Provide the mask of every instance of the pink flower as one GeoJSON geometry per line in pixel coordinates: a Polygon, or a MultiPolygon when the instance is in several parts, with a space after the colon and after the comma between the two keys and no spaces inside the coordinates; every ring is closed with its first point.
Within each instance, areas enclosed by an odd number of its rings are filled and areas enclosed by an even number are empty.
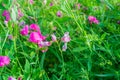
{"type": "Polygon", "coordinates": [[[8,56],[0,56],[0,67],[2,67],[9,64],[10,62],[10,60],[8,56]]]}
{"type": "Polygon", "coordinates": [[[93,16],[89,16],[88,19],[91,25],[93,23],[98,24],[100,22],[96,19],[97,18],[93,16]]]}
{"type": "Polygon", "coordinates": [[[63,47],[62,45],[62,51],[66,51],[67,49],[67,43],[64,43],[63,47]]]}
{"type": "Polygon", "coordinates": [[[71,38],[70,40],[69,32],[65,32],[64,36],[60,39],[65,43],[70,42],[71,38]]]}
{"type": "Polygon", "coordinates": [[[5,10],[4,11],[2,15],[3,16],[7,17],[6,18],[6,21],[9,21],[10,19],[10,15],[9,11],[5,10]]]}
{"type": "Polygon", "coordinates": [[[19,18],[23,16],[25,15],[20,11],[22,10],[18,9],[18,16],[19,18]]]}
{"type": "Polygon", "coordinates": [[[35,43],[36,43],[40,42],[46,39],[46,37],[45,36],[41,36],[43,35],[39,32],[31,32],[30,35],[29,41],[35,43]]]}
{"type": "Polygon", "coordinates": [[[58,11],[57,14],[58,17],[61,17],[62,15],[61,11],[58,11]]]}
{"type": "Polygon", "coordinates": [[[53,6],[53,3],[51,1],[50,6],[53,6]]]}
{"type": "Polygon", "coordinates": [[[52,33],[51,38],[52,36],[52,41],[55,42],[57,41],[57,39],[54,33],[53,35],[52,33]]]}
{"type": "Polygon", "coordinates": [[[20,32],[22,35],[28,35],[29,27],[30,26],[26,25],[24,27],[20,32]]]}
{"type": "Polygon", "coordinates": [[[36,31],[40,32],[40,29],[38,25],[36,24],[31,24],[30,27],[30,29],[36,31]]]}
{"type": "Polygon", "coordinates": [[[33,5],[33,0],[29,0],[31,5],[32,3],[33,5]]]}
{"type": "Polygon", "coordinates": [[[79,8],[80,10],[81,5],[79,2],[77,5],[78,10],[79,8]]]}
{"type": "Polygon", "coordinates": [[[52,44],[50,42],[46,41],[40,41],[38,44],[40,48],[50,46],[52,44]]]}
{"type": "Polygon", "coordinates": [[[17,80],[13,77],[11,76],[7,79],[10,80],[17,80]]]}

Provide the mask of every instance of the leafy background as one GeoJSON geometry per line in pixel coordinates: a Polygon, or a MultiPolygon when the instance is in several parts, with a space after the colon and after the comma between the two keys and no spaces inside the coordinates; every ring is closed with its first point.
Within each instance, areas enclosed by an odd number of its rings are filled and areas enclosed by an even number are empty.
{"type": "MultiPolygon", "coordinates": [[[[29,4],[29,0],[0,0],[0,16],[4,10],[9,10],[11,15],[11,20],[6,27],[4,23],[4,18],[2,15],[0,18],[0,55],[8,55],[11,60],[10,65],[6,66],[7,67],[0,68],[0,80],[7,80],[8,76],[12,76],[16,78],[20,76],[25,80],[119,80],[120,78],[120,65],[119,67],[120,59],[120,25],[116,23],[120,18],[120,1],[118,0],[62,0],[47,0],[46,6],[43,2],[43,0],[34,0],[34,4],[29,4]],[[27,24],[35,23],[39,25],[41,30],[42,34],[46,35],[50,35],[54,32],[57,36],[58,42],[52,44],[46,53],[42,53],[36,45],[31,43],[27,41],[27,38],[20,35],[20,30],[22,27],[18,25],[21,21],[25,21],[26,25],[27,24]],[[60,42],[60,39],[67,30],[70,34],[71,40],[68,44],[68,48],[66,52],[63,52],[61,48],[62,48],[63,43],[60,42]],[[89,24],[87,19],[89,15],[96,16],[100,22],[98,25],[94,24],[89,24]],[[24,15],[21,19],[17,20],[17,11],[19,7],[24,14],[24,15]],[[56,15],[57,11],[62,11],[62,17],[57,17],[56,15]],[[13,40],[8,39],[8,35],[13,35],[13,40]],[[76,5],[80,2],[81,6],[79,10],[76,5]],[[55,26],[58,30],[52,30],[55,26]],[[53,4],[53,6],[50,6],[51,1],[53,4]]],[[[50,36],[48,38],[50,41],[50,36]]]]}

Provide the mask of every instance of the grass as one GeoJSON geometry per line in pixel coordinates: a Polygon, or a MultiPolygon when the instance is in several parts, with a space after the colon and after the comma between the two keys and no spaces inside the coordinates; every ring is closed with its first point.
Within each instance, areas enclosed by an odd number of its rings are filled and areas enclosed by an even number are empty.
{"type": "Polygon", "coordinates": [[[43,0],[34,0],[34,4],[30,5],[29,0],[10,0],[6,1],[0,0],[0,14],[2,14],[3,10],[9,10],[11,15],[11,19],[6,26],[4,23],[5,18],[2,16],[0,17],[0,55],[5,55],[9,56],[11,60],[9,65],[4,67],[0,67],[0,80],[7,80],[10,75],[16,78],[20,76],[25,80],[119,80],[120,78],[120,65],[119,67],[120,59],[120,24],[117,24],[117,21],[120,20],[120,1],[118,0],[81,0],[47,0],[46,4],[43,3],[43,0]],[[39,25],[41,30],[42,34],[49,35],[47,39],[51,41],[50,35],[54,33],[56,34],[58,41],[52,44],[49,48],[47,52],[43,53],[40,50],[36,45],[28,41],[28,36],[22,36],[19,31],[23,28],[18,24],[22,21],[25,21],[26,24],[30,24],[34,23],[39,25]],[[64,35],[65,31],[70,33],[71,40],[68,44],[68,49],[64,52],[62,48],[63,43],[59,39],[64,35]],[[100,23],[98,24],[90,24],[87,18],[91,15],[97,17],[100,23]],[[24,16],[17,20],[17,11],[18,7],[24,14],[24,16]],[[56,16],[57,11],[62,11],[62,17],[56,16]],[[11,41],[8,37],[8,35],[13,35],[13,39],[11,41]],[[82,4],[81,5],[80,9],[76,8],[78,3],[82,4]],[[52,2],[53,6],[48,5],[52,2]],[[2,3],[6,4],[3,8],[2,3]],[[53,30],[54,26],[58,29],[53,30]]]}

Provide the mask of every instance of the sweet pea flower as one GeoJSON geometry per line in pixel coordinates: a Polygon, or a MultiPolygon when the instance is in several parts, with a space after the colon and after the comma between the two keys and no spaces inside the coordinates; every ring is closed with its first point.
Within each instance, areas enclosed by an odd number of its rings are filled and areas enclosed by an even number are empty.
{"type": "Polygon", "coordinates": [[[18,80],[22,80],[22,77],[18,77],[18,80]]]}
{"type": "Polygon", "coordinates": [[[30,4],[33,4],[33,0],[29,0],[30,4]]]}
{"type": "Polygon", "coordinates": [[[46,41],[40,41],[38,44],[40,48],[50,46],[52,44],[50,42],[46,41]]]}
{"type": "Polygon", "coordinates": [[[4,10],[3,14],[1,15],[6,17],[6,21],[9,21],[10,19],[10,14],[8,10],[4,10]]]}
{"type": "Polygon", "coordinates": [[[46,39],[46,37],[45,36],[41,36],[43,35],[39,32],[31,32],[30,35],[29,41],[35,43],[36,43],[40,42],[46,39]]]}
{"type": "Polygon", "coordinates": [[[0,67],[2,67],[9,64],[10,62],[10,60],[8,56],[0,56],[0,67]]]}
{"type": "Polygon", "coordinates": [[[64,36],[61,38],[62,42],[66,43],[69,42],[70,42],[71,38],[70,40],[69,32],[65,32],[64,36]]]}
{"type": "Polygon", "coordinates": [[[17,80],[13,77],[11,76],[7,79],[10,80],[17,80]]]}
{"type": "Polygon", "coordinates": [[[26,24],[20,32],[23,36],[26,35],[28,35],[29,28],[28,24],[27,26],[26,24]]]}
{"type": "Polygon", "coordinates": [[[50,6],[53,6],[53,3],[51,1],[50,6]]]}
{"type": "Polygon", "coordinates": [[[62,51],[66,51],[67,49],[67,43],[64,43],[63,47],[62,45],[62,51]]]}
{"type": "Polygon", "coordinates": [[[40,32],[40,29],[38,25],[36,24],[31,24],[30,27],[30,29],[36,31],[40,32]]]}
{"type": "Polygon", "coordinates": [[[25,15],[20,11],[22,10],[18,9],[18,16],[19,18],[23,16],[25,15]]]}
{"type": "Polygon", "coordinates": [[[79,8],[80,10],[81,5],[79,2],[77,5],[78,10],[79,8]]]}
{"type": "Polygon", "coordinates": [[[61,17],[62,15],[61,11],[58,11],[57,14],[58,17],[61,17]]]}
{"type": "Polygon", "coordinates": [[[100,22],[96,19],[97,18],[93,16],[89,16],[88,19],[91,25],[93,23],[98,24],[100,22]]]}
{"type": "Polygon", "coordinates": [[[52,41],[55,42],[57,41],[57,39],[54,33],[53,35],[52,33],[51,38],[52,36],[52,41]]]}

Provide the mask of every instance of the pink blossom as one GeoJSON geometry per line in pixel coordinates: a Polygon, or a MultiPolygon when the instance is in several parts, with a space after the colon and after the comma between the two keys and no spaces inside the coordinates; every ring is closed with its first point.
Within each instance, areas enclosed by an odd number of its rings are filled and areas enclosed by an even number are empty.
{"type": "Polygon", "coordinates": [[[36,24],[31,24],[30,27],[31,30],[39,31],[40,33],[40,29],[38,25],[36,24]]]}
{"type": "Polygon", "coordinates": [[[18,80],[22,80],[22,77],[18,77],[18,80]]]}
{"type": "Polygon", "coordinates": [[[89,16],[88,19],[91,25],[93,23],[98,24],[100,22],[96,19],[97,18],[93,16],[89,16]]]}
{"type": "Polygon", "coordinates": [[[4,10],[3,14],[1,15],[6,17],[6,21],[9,21],[10,19],[10,14],[8,10],[4,10]]]}
{"type": "Polygon", "coordinates": [[[19,18],[23,16],[25,15],[20,11],[22,10],[18,9],[18,16],[19,18]]]}
{"type": "Polygon", "coordinates": [[[46,37],[45,36],[41,36],[43,35],[39,32],[31,32],[30,35],[29,41],[35,43],[36,43],[40,42],[46,39],[46,37]]]}
{"type": "Polygon", "coordinates": [[[32,3],[33,5],[33,0],[29,0],[31,5],[32,3]]]}
{"type": "Polygon", "coordinates": [[[55,42],[57,41],[57,39],[54,33],[53,35],[52,33],[51,38],[52,36],[52,41],[55,42]]]}
{"type": "Polygon", "coordinates": [[[53,6],[53,3],[51,1],[50,6],[53,6]]]}
{"type": "Polygon", "coordinates": [[[22,35],[28,35],[29,27],[30,26],[26,25],[24,27],[20,32],[22,35]]]}
{"type": "Polygon", "coordinates": [[[61,11],[58,11],[57,14],[58,17],[61,17],[62,15],[61,11]]]}
{"type": "Polygon", "coordinates": [[[38,44],[40,48],[50,46],[52,44],[50,42],[46,41],[40,41],[38,44]]]}
{"type": "Polygon", "coordinates": [[[69,32],[65,32],[64,36],[60,39],[65,43],[70,42],[71,38],[70,40],[69,32]]]}
{"type": "Polygon", "coordinates": [[[11,76],[7,79],[10,80],[17,80],[13,77],[11,76]]]}
{"type": "Polygon", "coordinates": [[[66,51],[67,49],[67,43],[64,43],[63,47],[62,45],[62,51],[66,51]]]}
{"type": "Polygon", "coordinates": [[[81,5],[79,2],[77,5],[78,10],[79,8],[80,10],[81,5]]]}
{"type": "Polygon", "coordinates": [[[10,60],[8,56],[0,56],[0,67],[2,67],[9,64],[10,62],[10,60]]]}

